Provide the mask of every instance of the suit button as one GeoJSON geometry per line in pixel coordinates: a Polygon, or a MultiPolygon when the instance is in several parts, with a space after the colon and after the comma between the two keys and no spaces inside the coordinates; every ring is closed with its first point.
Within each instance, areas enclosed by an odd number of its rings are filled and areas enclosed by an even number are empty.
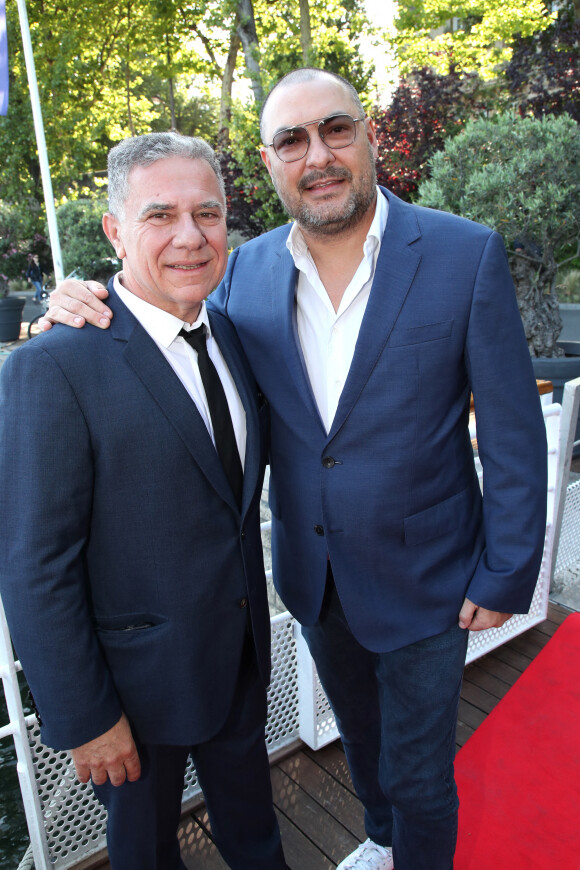
{"type": "Polygon", "coordinates": [[[333,468],[336,463],[335,459],[331,456],[327,456],[323,458],[322,463],[325,468],[329,469],[333,468]]]}
{"type": "Polygon", "coordinates": [[[239,607],[242,609],[244,609],[248,604],[248,599],[246,598],[242,598],[239,603],[239,607]]]}
{"type": "Polygon", "coordinates": [[[320,536],[324,536],[324,529],[322,525],[316,525],[314,526],[314,530],[316,534],[320,536]]]}
{"type": "Polygon", "coordinates": [[[246,531],[247,530],[243,529],[241,531],[241,539],[244,540],[245,540],[247,536],[246,531]]]}

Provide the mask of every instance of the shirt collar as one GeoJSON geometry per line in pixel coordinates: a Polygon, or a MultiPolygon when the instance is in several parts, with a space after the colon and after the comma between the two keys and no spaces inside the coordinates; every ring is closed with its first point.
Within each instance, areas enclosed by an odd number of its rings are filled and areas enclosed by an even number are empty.
{"type": "MultiPolygon", "coordinates": [[[[363,249],[365,257],[374,253],[378,253],[387,222],[389,207],[388,200],[377,186],[377,197],[374,216],[365,241],[363,249]]],[[[304,257],[308,252],[307,244],[298,224],[294,221],[286,241],[286,245],[296,264],[297,258],[304,257]]]]}
{"type": "Polygon", "coordinates": [[[189,330],[204,324],[210,336],[211,330],[204,300],[202,303],[198,318],[195,323],[191,325],[181,320],[174,315],[157,307],[137,296],[121,284],[122,271],[114,276],[114,288],[122,301],[154,340],[163,347],[168,348],[177,337],[182,328],[189,330]]]}

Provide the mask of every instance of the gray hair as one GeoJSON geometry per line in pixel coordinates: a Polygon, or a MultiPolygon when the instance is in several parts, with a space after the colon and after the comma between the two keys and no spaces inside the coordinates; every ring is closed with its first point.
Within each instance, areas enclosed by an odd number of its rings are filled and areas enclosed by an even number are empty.
{"type": "MultiPolygon", "coordinates": [[[[303,67],[285,74],[272,88],[269,92],[262,106],[260,114],[260,132],[264,143],[264,121],[265,111],[269,100],[272,95],[278,88],[291,85],[298,83],[305,83],[323,77],[327,77],[332,79],[342,85],[352,100],[357,111],[361,116],[365,116],[366,114],[358,93],[352,84],[347,80],[338,74],[330,71],[312,67],[303,67]]],[[[305,92],[305,104],[308,100],[307,92],[305,92]]]]}
{"type": "Polygon", "coordinates": [[[141,135],[123,140],[111,149],[108,156],[108,190],[109,212],[119,219],[124,218],[124,206],[129,193],[129,174],[135,166],[148,166],[159,160],[177,157],[206,160],[216,176],[225,203],[226,198],[224,183],[218,158],[208,143],[199,138],[186,136],[172,132],[161,132],[141,135]]]}

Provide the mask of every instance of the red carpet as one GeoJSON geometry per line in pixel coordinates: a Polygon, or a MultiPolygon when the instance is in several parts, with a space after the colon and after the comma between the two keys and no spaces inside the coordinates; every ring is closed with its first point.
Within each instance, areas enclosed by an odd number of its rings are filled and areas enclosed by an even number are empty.
{"type": "Polygon", "coordinates": [[[460,797],[459,834],[454,870],[580,870],[580,617],[580,613],[568,616],[541,652],[459,752],[456,759],[456,773],[460,797]]]}

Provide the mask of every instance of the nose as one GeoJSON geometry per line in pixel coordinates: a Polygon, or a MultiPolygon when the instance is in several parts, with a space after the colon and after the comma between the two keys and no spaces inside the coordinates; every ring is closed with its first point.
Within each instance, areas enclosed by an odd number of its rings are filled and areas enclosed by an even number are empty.
{"type": "Polygon", "coordinates": [[[320,136],[318,129],[315,126],[309,129],[310,142],[306,157],[306,165],[318,168],[327,166],[331,163],[335,162],[336,158],[333,150],[328,147],[320,136]]]}
{"type": "Polygon", "coordinates": [[[175,231],[173,239],[173,245],[177,248],[186,248],[191,250],[195,250],[203,247],[206,243],[206,238],[200,226],[192,215],[185,214],[180,217],[175,226],[175,231]]]}

